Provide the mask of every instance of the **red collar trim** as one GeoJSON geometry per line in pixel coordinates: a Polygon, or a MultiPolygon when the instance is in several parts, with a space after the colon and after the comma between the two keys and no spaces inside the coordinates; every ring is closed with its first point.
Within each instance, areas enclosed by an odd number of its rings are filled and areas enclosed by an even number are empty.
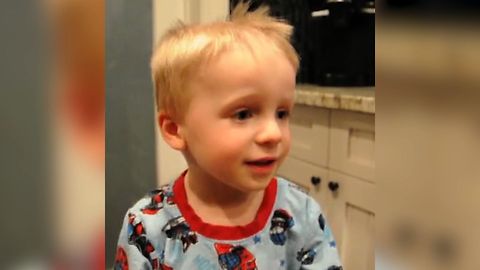
{"type": "Polygon", "coordinates": [[[206,237],[218,240],[240,240],[251,236],[262,230],[266,224],[271,213],[276,199],[277,187],[277,179],[273,178],[265,190],[264,197],[254,221],[244,226],[228,226],[214,225],[203,222],[201,218],[197,215],[188,203],[185,188],[185,179],[186,171],[174,182],[173,191],[174,195],[173,199],[185,219],[190,226],[192,230],[206,237]]]}

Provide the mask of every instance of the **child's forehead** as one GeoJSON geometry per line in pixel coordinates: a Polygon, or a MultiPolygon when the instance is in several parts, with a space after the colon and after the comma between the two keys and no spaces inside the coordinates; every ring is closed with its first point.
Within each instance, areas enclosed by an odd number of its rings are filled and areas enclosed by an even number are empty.
{"type": "Polygon", "coordinates": [[[200,57],[207,62],[219,58],[226,52],[239,51],[247,55],[254,55],[262,51],[269,50],[276,50],[280,51],[279,45],[273,38],[268,36],[256,29],[248,29],[248,30],[232,27],[231,29],[225,28],[220,31],[210,30],[212,31],[199,31],[189,38],[187,38],[180,43],[187,48],[186,51],[194,52],[198,52],[200,57]]]}
{"type": "Polygon", "coordinates": [[[214,92],[219,89],[228,89],[228,94],[233,94],[234,90],[244,91],[246,89],[251,89],[253,86],[262,88],[268,85],[277,84],[279,81],[271,82],[273,77],[288,84],[295,79],[295,72],[293,67],[286,56],[279,52],[264,49],[255,51],[241,47],[238,47],[227,50],[220,55],[214,61],[210,61],[202,68],[197,73],[191,85],[202,92],[206,91],[209,94],[215,94],[214,92]]]}
{"type": "Polygon", "coordinates": [[[239,43],[226,47],[221,51],[217,54],[206,59],[203,62],[199,71],[204,72],[209,70],[213,67],[220,65],[218,64],[225,65],[231,64],[234,65],[239,65],[239,68],[245,67],[249,64],[259,64],[267,58],[271,58],[271,57],[288,59],[284,53],[277,47],[273,45],[267,46],[266,43],[257,42],[255,43],[239,43]]]}

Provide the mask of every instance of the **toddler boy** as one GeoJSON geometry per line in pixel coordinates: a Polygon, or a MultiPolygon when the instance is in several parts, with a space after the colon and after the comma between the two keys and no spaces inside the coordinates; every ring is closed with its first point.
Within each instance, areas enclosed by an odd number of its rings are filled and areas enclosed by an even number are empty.
{"type": "Polygon", "coordinates": [[[158,106],[158,122],[164,140],[173,148],[182,152],[189,167],[175,181],[152,192],[128,210],[118,242],[115,269],[242,269],[246,270],[307,269],[342,270],[333,238],[318,204],[292,184],[274,175],[288,153],[290,145],[289,117],[294,104],[295,77],[298,66],[298,56],[289,42],[292,27],[284,22],[269,16],[267,6],[248,13],[248,4],[242,3],[235,7],[229,21],[198,25],[182,25],[170,30],[161,40],[152,57],[152,71],[158,106]]]}

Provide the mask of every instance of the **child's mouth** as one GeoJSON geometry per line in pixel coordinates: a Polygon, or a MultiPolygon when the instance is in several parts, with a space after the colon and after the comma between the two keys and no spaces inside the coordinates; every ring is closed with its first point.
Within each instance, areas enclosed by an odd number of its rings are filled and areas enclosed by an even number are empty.
{"type": "Polygon", "coordinates": [[[271,164],[275,161],[273,160],[266,160],[264,161],[250,161],[246,163],[249,165],[262,166],[266,166],[271,164]]]}
{"type": "Polygon", "coordinates": [[[273,170],[276,160],[277,159],[271,158],[265,158],[261,159],[248,161],[245,162],[251,170],[255,173],[261,174],[265,174],[269,173],[273,170]]]}

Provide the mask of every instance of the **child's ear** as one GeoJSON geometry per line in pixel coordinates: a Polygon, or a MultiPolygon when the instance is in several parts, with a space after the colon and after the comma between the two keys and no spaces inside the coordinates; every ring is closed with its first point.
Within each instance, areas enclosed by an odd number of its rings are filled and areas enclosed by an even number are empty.
{"type": "Polygon", "coordinates": [[[185,139],[180,131],[181,129],[179,125],[167,112],[161,111],[158,115],[159,128],[163,138],[167,144],[174,149],[180,151],[185,149],[185,139]]]}

